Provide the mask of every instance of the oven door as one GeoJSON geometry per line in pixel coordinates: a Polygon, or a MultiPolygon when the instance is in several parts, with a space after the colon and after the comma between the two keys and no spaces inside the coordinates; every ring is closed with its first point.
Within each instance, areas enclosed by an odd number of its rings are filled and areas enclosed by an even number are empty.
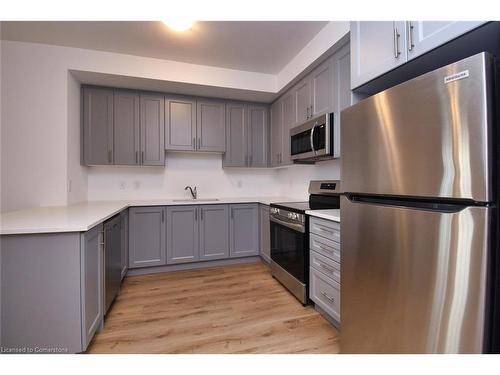
{"type": "Polygon", "coordinates": [[[307,271],[309,267],[309,261],[308,234],[307,230],[302,232],[271,220],[270,224],[271,240],[271,260],[303,284],[308,284],[308,275],[307,271]]]}

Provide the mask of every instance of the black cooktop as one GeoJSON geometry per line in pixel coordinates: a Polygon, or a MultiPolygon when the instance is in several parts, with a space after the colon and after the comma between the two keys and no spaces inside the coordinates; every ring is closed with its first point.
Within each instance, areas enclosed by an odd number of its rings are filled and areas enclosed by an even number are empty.
{"type": "Polygon", "coordinates": [[[310,210],[310,203],[308,202],[281,202],[277,203],[272,203],[271,206],[292,211],[292,212],[305,213],[306,210],[310,210]]]}

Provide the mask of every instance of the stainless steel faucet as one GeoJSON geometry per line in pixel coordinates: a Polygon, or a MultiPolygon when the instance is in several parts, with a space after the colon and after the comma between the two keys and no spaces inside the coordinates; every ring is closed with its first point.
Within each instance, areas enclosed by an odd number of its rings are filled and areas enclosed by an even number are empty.
{"type": "Polygon", "coordinates": [[[195,185],[194,189],[190,187],[192,186],[187,186],[186,185],[185,190],[188,190],[189,189],[193,199],[197,199],[197,189],[195,185]]]}

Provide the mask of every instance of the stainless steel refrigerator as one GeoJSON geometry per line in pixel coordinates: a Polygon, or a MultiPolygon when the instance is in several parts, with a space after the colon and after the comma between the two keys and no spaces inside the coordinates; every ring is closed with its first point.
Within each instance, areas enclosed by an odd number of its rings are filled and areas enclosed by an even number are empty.
{"type": "Polygon", "coordinates": [[[498,141],[494,141],[494,60],[488,53],[481,53],[416,78],[377,94],[341,112],[342,184],[346,195],[341,202],[341,265],[342,269],[341,312],[342,319],[340,346],[343,353],[478,353],[491,351],[495,322],[496,245],[496,170],[498,141]]]}

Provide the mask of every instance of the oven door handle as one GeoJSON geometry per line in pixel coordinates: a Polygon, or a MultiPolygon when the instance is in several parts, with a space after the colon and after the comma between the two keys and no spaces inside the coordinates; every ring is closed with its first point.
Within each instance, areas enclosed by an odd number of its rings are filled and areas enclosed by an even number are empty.
{"type": "Polygon", "coordinates": [[[313,126],[311,130],[310,137],[310,141],[311,149],[314,154],[316,154],[316,151],[314,147],[314,132],[315,128],[318,124],[318,122],[316,121],[313,126]]]}
{"type": "Polygon", "coordinates": [[[285,221],[274,216],[270,216],[270,221],[284,226],[299,232],[304,233],[305,233],[305,225],[300,223],[294,223],[285,221]]]}

